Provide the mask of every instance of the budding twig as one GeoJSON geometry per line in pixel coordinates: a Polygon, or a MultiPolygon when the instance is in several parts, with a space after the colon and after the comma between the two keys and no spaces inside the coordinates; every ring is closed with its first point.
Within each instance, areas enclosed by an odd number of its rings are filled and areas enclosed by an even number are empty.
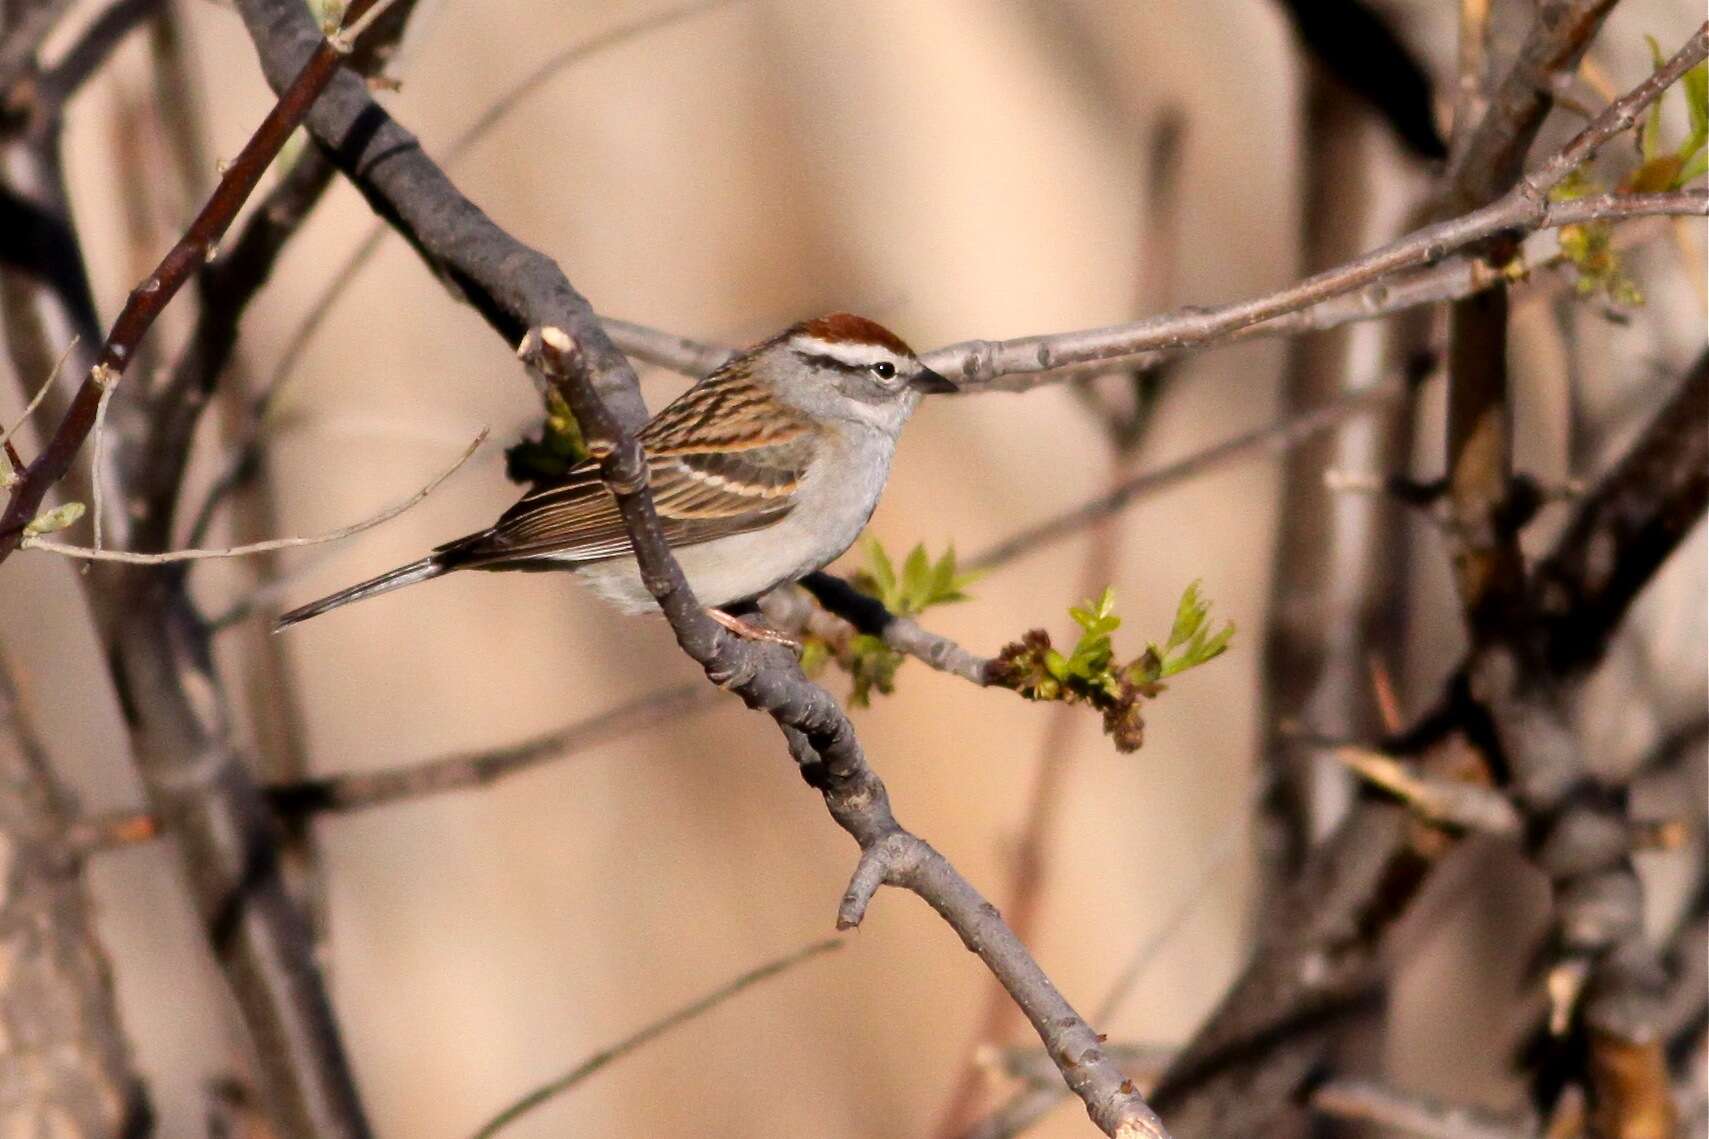
{"type": "MultiPolygon", "coordinates": [[[[342,65],[343,55],[324,38],[230,165],[225,168],[214,191],[178,242],[131,294],[109,332],[93,366],[46,447],[12,488],[10,500],[0,518],[0,563],[16,549],[50,488],[63,478],[96,423],[104,394],[127,370],[140,343],[170,301],[204,263],[255,188],[269,164],[342,65]]],[[[353,0],[346,17],[358,21],[376,0],[353,0]]]]}

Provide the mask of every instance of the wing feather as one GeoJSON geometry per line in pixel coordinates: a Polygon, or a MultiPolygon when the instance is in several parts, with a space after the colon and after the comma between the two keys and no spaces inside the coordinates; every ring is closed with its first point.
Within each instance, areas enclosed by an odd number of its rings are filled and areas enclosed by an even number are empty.
{"type": "MultiPolygon", "coordinates": [[[[760,529],[788,515],[817,441],[817,432],[806,419],[783,412],[769,394],[739,371],[717,372],[661,411],[641,433],[653,498],[667,542],[675,548],[760,529]]],[[[538,484],[486,531],[443,548],[461,564],[495,568],[547,558],[575,563],[596,561],[628,554],[632,548],[615,499],[604,487],[595,464],[584,461],[559,478],[538,484]]]]}

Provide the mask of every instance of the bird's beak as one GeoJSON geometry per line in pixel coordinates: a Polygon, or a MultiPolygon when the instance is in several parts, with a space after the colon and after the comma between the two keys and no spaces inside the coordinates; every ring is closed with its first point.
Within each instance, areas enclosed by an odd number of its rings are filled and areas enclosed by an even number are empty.
{"type": "Polygon", "coordinates": [[[912,378],[909,385],[912,389],[923,394],[934,394],[957,393],[960,389],[956,384],[934,370],[922,367],[912,378]]]}

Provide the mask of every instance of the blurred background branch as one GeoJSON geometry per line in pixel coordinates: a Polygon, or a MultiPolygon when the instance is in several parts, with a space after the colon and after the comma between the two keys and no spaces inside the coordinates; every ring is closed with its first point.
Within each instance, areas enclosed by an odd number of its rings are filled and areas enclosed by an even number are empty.
{"type": "MultiPolygon", "coordinates": [[[[26,1134],[466,1135],[522,1087],[546,1088],[505,1133],[1083,1135],[1075,1092],[1105,1133],[1204,1136],[1383,1130],[1505,1139],[1672,1139],[1709,1129],[1703,517],[1709,493],[1709,363],[1702,332],[1709,25],[1679,0],[1342,0],[1264,5],[633,3],[577,8],[387,4],[348,57],[329,58],[323,35],[363,13],[287,0],[20,0],[0,6],[0,328],[5,338],[5,540],[86,552],[76,537],[35,533],[93,508],[103,563],[10,558],[0,604],[12,669],[0,678],[0,1112],[26,1134]],[[735,643],[699,613],[650,522],[627,437],[681,382],[632,364],[702,376],[740,343],[828,308],[861,310],[902,332],[966,387],[1025,398],[928,402],[910,432],[864,551],[763,599],[762,616],[806,646],[735,643]],[[447,584],[279,639],[249,619],[351,567],[289,549],[412,485],[483,421],[539,450],[578,417],[583,438],[617,445],[606,463],[672,621],[618,623],[552,575],[447,584]],[[844,880],[837,921],[868,930],[840,970],[750,992],[741,1012],[689,1019],[780,966],[751,964],[808,937],[844,880]],[[777,732],[717,692],[765,710],[860,857],[765,763],[777,732]],[[517,398],[515,342],[542,327],[569,337],[534,379],[541,402],[517,398]],[[850,673],[849,711],[801,671],[826,662],[850,673]],[[1120,664],[1114,627],[1171,633],[1120,664]],[[1052,648],[1048,630],[1080,599],[1080,643],[1052,648]],[[1104,700],[1122,756],[1071,704],[1104,700]],[[930,907],[869,906],[883,884],[914,890],[930,907]],[[271,112],[266,151],[219,164],[271,112]],[[180,300],[147,285],[165,248],[180,300]],[[254,565],[162,553],[255,550],[254,565]]],[[[484,454],[433,498],[358,541],[364,560],[441,541],[510,492],[484,454]]]]}

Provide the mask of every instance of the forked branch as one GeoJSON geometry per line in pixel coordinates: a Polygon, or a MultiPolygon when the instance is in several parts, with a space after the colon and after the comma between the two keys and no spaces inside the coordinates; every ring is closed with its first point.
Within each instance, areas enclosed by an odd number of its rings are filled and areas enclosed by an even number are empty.
{"type": "MultiPolygon", "coordinates": [[[[599,399],[586,354],[559,328],[532,331],[522,347],[524,358],[565,396],[601,466],[602,476],[622,511],[645,583],[669,621],[681,647],[702,666],[710,680],[772,716],[782,730],[805,779],[821,793],[833,817],[859,844],[862,854],[838,910],[838,928],[857,926],[880,885],[894,885],[913,891],[935,909],[992,971],[1031,1021],[1066,1082],[1084,1102],[1091,1118],[1108,1136],[1160,1138],[1168,1134],[1132,1084],[1102,1052],[1099,1037],[1062,996],[995,910],[938,852],[895,820],[884,784],[869,766],[852,726],[832,697],[803,677],[792,653],[782,646],[735,640],[702,611],[663,537],[646,484],[646,469],[641,448],[599,399]]],[[[627,373],[628,361],[614,354],[627,373]]]]}

